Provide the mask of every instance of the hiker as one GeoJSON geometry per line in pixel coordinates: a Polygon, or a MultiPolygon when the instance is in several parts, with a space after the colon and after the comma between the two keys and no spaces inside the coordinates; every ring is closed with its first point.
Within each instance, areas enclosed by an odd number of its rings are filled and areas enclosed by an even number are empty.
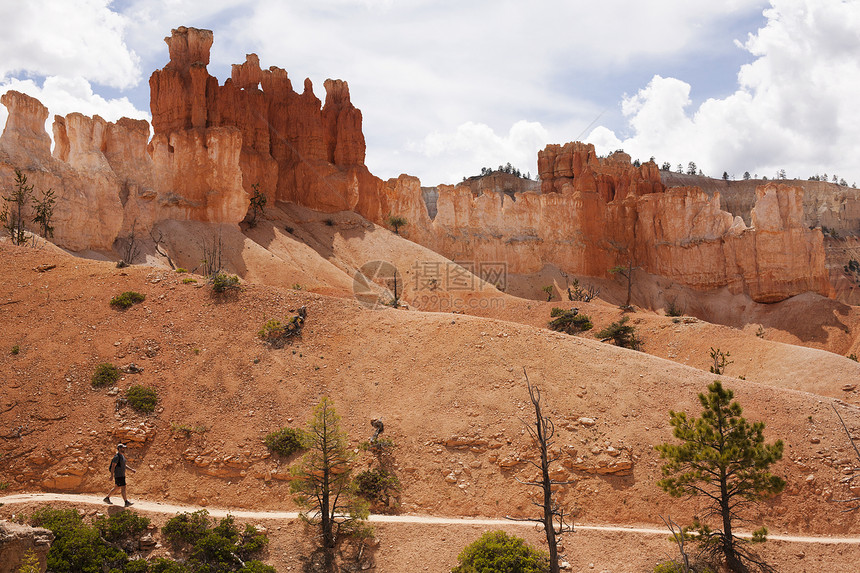
{"type": "Polygon", "coordinates": [[[117,445],[117,454],[111,459],[109,470],[115,481],[115,486],[103,500],[106,504],[112,504],[110,497],[119,487],[126,508],[134,504],[128,500],[126,494],[126,481],[125,479],[126,469],[136,473],[136,470],[128,465],[124,453],[126,448],[125,444],[121,443],[117,445]]]}

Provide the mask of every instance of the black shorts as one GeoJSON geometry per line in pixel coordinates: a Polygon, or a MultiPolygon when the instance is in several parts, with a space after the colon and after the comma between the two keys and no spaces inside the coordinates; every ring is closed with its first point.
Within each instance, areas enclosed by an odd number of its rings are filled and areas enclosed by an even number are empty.
{"type": "Polygon", "coordinates": [[[125,476],[114,476],[116,486],[126,486],[126,481],[125,476]]]}

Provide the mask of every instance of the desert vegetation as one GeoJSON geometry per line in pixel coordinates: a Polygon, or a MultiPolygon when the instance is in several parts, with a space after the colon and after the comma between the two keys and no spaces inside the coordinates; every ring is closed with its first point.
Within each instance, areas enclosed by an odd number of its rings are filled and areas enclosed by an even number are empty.
{"type": "Polygon", "coordinates": [[[548,324],[549,328],[553,330],[570,334],[575,334],[592,329],[593,325],[589,316],[580,313],[578,309],[574,308],[567,310],[555,307],[551,311],[552,320],[548,324]]]}
{"type": "Polygon", "coordinates": [[[596,333],[595,336],[600,339],[606,341],[611,341],[617,346],[631,349],[638,350],[642,341],[637,337],[634,326],[628,324],[630,317],[626,315],[617,321],[613,322],[605,328],[596,333]]]}
{"type": "MultiPolygon", "coordinates": [[[[749,505],[781,493],[786,485],[786,480],[770,472],[770,467],[783,457],[783,441],[765,444],[763,422],[748,423],[742,416],[742,408],[733,399],[734,393],[715,381],[698,397],[703,409],[701,418],[689,417],[683,412],[669,412],[674,436],[681,444],[665,443],[655,447],[667,461],[662,467],[663,478],[657,484],[672,496],[703,496],[709,500],[710,509],[702,518],[716,517],[722,527],[714,530],[706,523],[697,519],[681,533],[688,533],[707,555],[715,559],[719,557],[733,573],[742,573],[752,568],[769,571],[769,566],[758,556],[746,547],[747,541],[733,534],[733,527],[740,518],[740,511],[749,505]]],[[[752,543],[764,542],[767,531],[765,526],[753,532],[752,543]]]]}
{"type": "Polygon", "coordinates": [[[111,363],[100,363],[96,368],[91,378],[91,384],[93,388],[98,388],[115,384],[119,379],[121,375],[119,368],[111,363]]]}
{"type": "Polygon", "coordinates": [[[546,573],[549,569],[549,559],[546,553],[537,550],[530,546],[521,538],[510,535],[502,531],[491,531],[484,534],[478,539],[463,549],[458,558],[459,564],[451,570],[451,573],[468,573],[504,571],[515,571],[519,573],[546,573]]]}
{"type": "Polygon", "coordinates": [[[120,309],[127,309],[134,305],[144,301],[147,297],[140,293],[133,291],[126,291],[113,297],[109,303],[112,307],[120,309]]]}

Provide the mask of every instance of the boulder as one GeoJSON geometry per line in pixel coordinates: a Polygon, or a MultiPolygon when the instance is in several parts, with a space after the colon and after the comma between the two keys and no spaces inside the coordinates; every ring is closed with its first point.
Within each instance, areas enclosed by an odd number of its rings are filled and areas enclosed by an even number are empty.
{"type": "Polygon", "coordinates": [[[0,520],[0,573],[16,573],[22,565],[26,556],[31,552],[38,559],[40,572],[45,573],[47,566],[46,557],[55,536],[50,530],[42,528],[35,528],[3,520],[0,520]]]}

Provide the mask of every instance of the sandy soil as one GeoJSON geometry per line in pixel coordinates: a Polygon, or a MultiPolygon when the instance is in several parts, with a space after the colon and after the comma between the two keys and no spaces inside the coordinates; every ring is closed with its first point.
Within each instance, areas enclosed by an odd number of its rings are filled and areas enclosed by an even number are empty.
{"type": "MultiPolygon", "coordinates": [[[[705,371],[709,346],[730,351],[733,361],[723,378],[752,419],[767,420],[767,440],[784,439],[787,454],[776,470],[790,482],[786,492],[747,515],[755,524],[766,523],[774,534],[845,536],[858,532],[858,513],[840,513],[834,501],[846,496],[856,460],[830,404],[837,405],[855,438],[860,432],[859,365],[833,353],[777,342],[782,334],[769,327],[763,340],[753,332],[639,311],[631,316],[645,340],[645,353],[616,348],[587,335],[572,337],[544,329],[553,303],[532,301],[485,289],[458,295],[499,302],[457,313],[365,308],[347,295],[346,269],[384,248],[383,242],[400,240],[380,234],[370,254],[323,222],[296,224],[333,235],[329,259],[284,245],[281,253],[258,248],[235,235],[230,257],[250,262],[267,284],[247,282],[240,292],[215,297],[200,278],[146,265],[117,270],[112,263],[75,258],[49,248],[36,251],[0,245],[0,376],[4,382],[0,399],[0,480],[10,493],[28,491],[105,492],[109,485],[106,468],[116,441],[130,441],[130,463],[142,471],[130,477],[130,494],[150,501],[252,510],[295,511],[285,477],[292,459],[271,458],[262,443],[263,435],[282,426],[302,426],[321,396],[332,396],[353,445],[371,435],[370,419],[381,415],[395,447],[393,465],[403,484],[396,512],[458,518],[531,514],[527,489],[513,478],[531,476],[525,460],[535,456],[520,420],[530,415],[522,370],[542,388],[547,412],[556,422],[562,476],[575,482],[562,490],[560,500],[577,513],[577,522],[660,527],[662,514],[684,521],[701,511],[700,502],[671,499],[655,485],[661,470],[653,446],[670,439],[669,409],[698,412],[696,396],[715,376],[705,371]],[[283,318],[304,304],[309,314],[302,336],[280,350],[264,345],[255,334],[268,318],[283,318]],[[142,366],[141,374],[126,374],[117,391],[91,389],[89,379],[97,363],[142,366]],[[151,416],[137,414],[116,399],[135,382],[157,388],[160,403],[151,416]],[[128,289],[146,294],[146,301],[122,312],[108,306],[109,298],[128,289]],[[295,260],[270,264],[281,275],[269,275],[261,259],[295,260]],[[292,288],[291,281],[303,281],[320,292],[292,288]],[[57,265],[44,273],[34,269],[43,263],[57,265]]],[[[485,526],[380,524],[377,571],[449,570],[461,548],[485,526]]],[[[567,549],[573,570],[640,571],[673,550],[659,535],[581,531],[567,549]]],[[[776,542],[766,546],[781,571],[844,570],[857,559],[854,546],[822,549],[776,542]]],[[[292,521],[277,534],[270,552],[271,562],[286,571],[311,541],[292,521]]],[[[576,303],[600,328],[621,316],[613,304],[576,303]]],[[[856,308],[848,307],[847,336],[856,337],[856,308]]],[[[374,463],[368,454],[359,455],[359,469],[374,463]]],[[[539,535],[528,530],[527,537],[540,546],[539,535]]],[[[195,260],[190,246],[185,263],[195,260]]]]}

